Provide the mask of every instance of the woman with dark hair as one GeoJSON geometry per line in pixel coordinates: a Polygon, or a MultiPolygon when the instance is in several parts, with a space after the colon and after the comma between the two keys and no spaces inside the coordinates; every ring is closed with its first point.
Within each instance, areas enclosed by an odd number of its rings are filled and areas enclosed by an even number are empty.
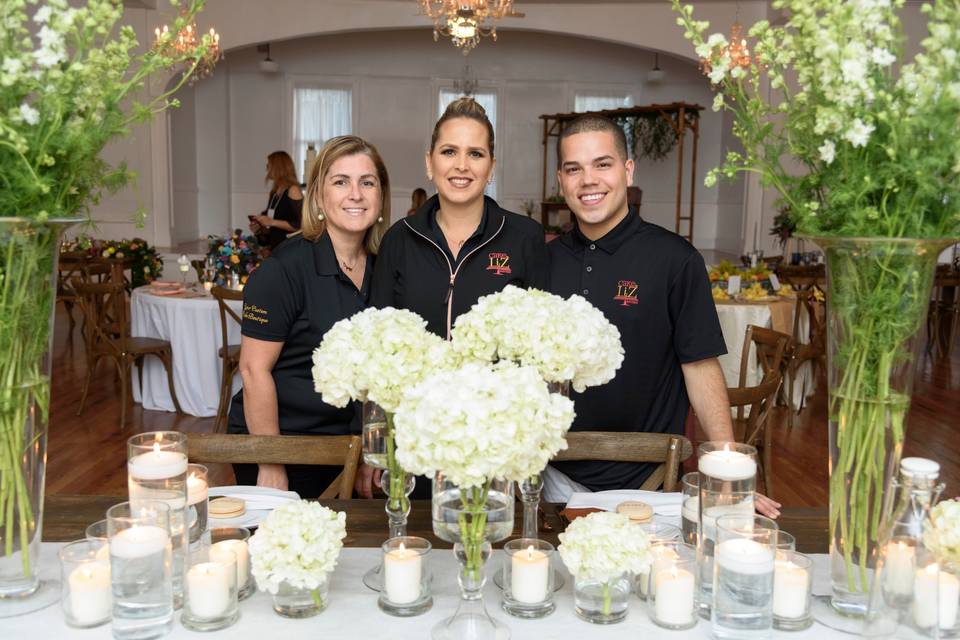
{"type": "Polygon", "coordinates": [[[276,151],[268,155],[265,181],[271,184],[267,209],[259,215],[250,216],[250,230],[256,234],[260,243],[272,250],[286,239],[287,235],[300,230],[302,214],[303,198],[293,161],[285,151],[276,151]]]}
{"type": "Polygon", "coordinates": [[[411,207],[407,212],[407,216],[414,215],[420,207],[424,204],[427,199],[427,193],[425,189],[417,187],[412,193],[411,200],[411,207]]]}
{"type": "MultiPolygon", "coordinates": [[[[347,435],[359,427],[354,404],[340,409],[324,403],[314,389],[312,374],[312,353],[334,323],[367,308],[375,253],[389,219],[390,191],[387,169],[375,147],[356,136],[341,136],[327,141],[313,166],[307,191],[302,233],[281,244],[250,277],[244,291],[240,369],[244,388],[232,399],[228,432],[261,435],[347,435]]],[[[336,478],[340,468],[290,465],[234,465],[238,483],[294,490],[305,498],[315,498],[336,478]]]]}

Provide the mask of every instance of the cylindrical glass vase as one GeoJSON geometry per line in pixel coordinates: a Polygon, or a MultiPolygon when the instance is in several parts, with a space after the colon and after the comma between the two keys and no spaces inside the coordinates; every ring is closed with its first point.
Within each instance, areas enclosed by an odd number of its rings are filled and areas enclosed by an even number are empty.
{"type": "Polygon", "coordinates": [[[716,521],[719,517],[729,514],[751,515],[754,511],[754,494],[756,486],[756,450],[753,446],[737,443],[705,442],[700,445],[698,465],[700,477],[698,507],[699,511],[698,566],[701,572],[699,584],[700,592],[698,600],[702,617],[709,619],[713,598],[714,549],[717,537],[716,521]]]}
{"type": "Polygon", "coordinates": [[[274,611],[282,617],[293,618],[302,618],[311,617],[319,614],[326,608],[328,601],[329,580],[325,578],[315,589],[310,589],[292,586],[286,581],[280,583],[277,593],[272,595],[274,611]]]}
{"type": "Polygon", "coordinates": [[[631,581],[627,573],[619,576],[605,580],[574,578],[574,596],[575,612],[578,617],[590,623],[604,625],[622,622],[626,618],[631,590],[631,581]]]}
{"type": "Polygon", "coordinates": [[[764,516],[732,514],[719,517],[716,522],[717,534],[714,562],[711,632],[713,637],[722,640],[764,639],[771,636],[773,624],[773,596],[777,531],[777,524],[764,516]]]}
{"type": "Polygon", "coordinates": [[[55,580],[40,582],[38,567],[42,525],[50,392],[50,361],[60,239],[63,231],[77,220],[67,219],[39,221],[33,218],[1,217],[0,224],[0,315],[3,319],[0,329],[0,463],[0,541],[0,617],[18,615],[49,606],[60,597],[60,587],[55,580]]]}
{"type": "Polygon", "coordinates": [[[190,545],[200,541],[202,534],[206,531],[208,524],[208,468],[201,464],[189,463],[187,477],[187,515],[188,537],[190,545]]]}
{"type": "Polygon", "coordinates": [[[386,413],[382,407],[375,402],[367,401],[362,404],[362,444],[363,460],[366,464],[379,469],[388,469],[387,460],[388,450],[387,443],[389,432],[386,413]]]}
{"type": "Polygon", "coordinates": [[[698,537],[699,517],[699,471],[693,471],[683,475],[681,480],[683,495],[681,518],[681,528],[684,541],[689,544],[696,545],[698,537]]]}

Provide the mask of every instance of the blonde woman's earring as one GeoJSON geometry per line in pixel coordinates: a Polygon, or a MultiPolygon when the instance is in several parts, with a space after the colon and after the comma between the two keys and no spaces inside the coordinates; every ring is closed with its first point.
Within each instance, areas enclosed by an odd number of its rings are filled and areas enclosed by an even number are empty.
{"type": "Polygon", "coordinates": [[[321,221],[325,220],[324,219],[324,215],[322,212],[317,214],[317,219],[321,221]]]}
{"type": "Polygon", "coordinates": [[[383,216],[379,216],[377,220],[378,223],[382,223],[384,219],[383,220],[383,216]]]}

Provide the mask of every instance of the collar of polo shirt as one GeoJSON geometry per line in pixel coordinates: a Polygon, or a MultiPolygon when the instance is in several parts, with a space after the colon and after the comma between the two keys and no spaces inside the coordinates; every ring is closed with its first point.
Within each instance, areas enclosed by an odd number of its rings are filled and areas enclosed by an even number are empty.
{"type": "Polygon", "coordinates": [[[613,229],[597,240],[591,240],[582,234],[578,225],[574,226],[573,233],[568,234],[571,246],[575,243],[583,247],[588,247],[592,244],[609,254],[615,253],[638,229],[642,221],[636,206],[632,205],[628,207],[628,214],[613,229]]]}

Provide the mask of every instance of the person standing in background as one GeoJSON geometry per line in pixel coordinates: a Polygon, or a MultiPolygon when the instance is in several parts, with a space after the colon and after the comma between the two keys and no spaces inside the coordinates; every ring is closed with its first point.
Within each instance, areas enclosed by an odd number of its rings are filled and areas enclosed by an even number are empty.
{"type": "Polygon", "coordinates": [[[286,239],[287,235],[299,231],[301,227],[303,197],[292,158],[284,151],[276,151],[268,155],[265,181],[271,183],[267,209],[259,215],[250,216],[250,230],[255,234],[262,245],[272,250],[286,239]]]}
{"type": "Polygon", "coordinates": [[[417,211],[427,200],[427,193],[425,189],[417,187],[412,193],[411,207],[406,214],[407,217],[414,215],[417,211]]]}

